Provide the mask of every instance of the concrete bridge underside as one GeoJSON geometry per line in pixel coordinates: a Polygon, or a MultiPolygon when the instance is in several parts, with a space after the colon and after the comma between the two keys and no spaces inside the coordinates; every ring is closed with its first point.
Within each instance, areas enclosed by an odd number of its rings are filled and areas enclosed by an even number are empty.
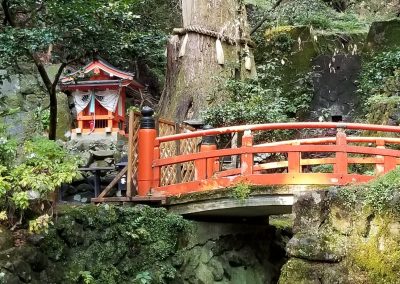
{"type": "Polygon", "coordinates": [[[207,200],[197,201],[180,204],[169,205],[169,211],[178,214],[190,217],[198,217],[202,218],[207,217],[246,217],[250,218],[259,217],[263,217],[271,215],[288,214],[292,212],[292,206],[294,202],[294,196],[289,194],[285,195],[261,195],[251,196],[246,199],[242,200],[229,197],[212,200],[207,200]]]}
{"type": "Polygon", "coordinates": [[[242,200],[232,197],[232,190],[228,188],[216,190],[210,192],[179,197],[169,198],[166,206],[170,212],[186,216],[186,217],[203,219],[214,218],[260,218],[272,215],[288,214],[292,212],[292,207],[295,201],[295,196],[305,191],[310,191],[321,190],[327,186],[301,186],[297,185],[293,186],[288,186],[276,186],[252,187],[250,196],[242,200]]]}

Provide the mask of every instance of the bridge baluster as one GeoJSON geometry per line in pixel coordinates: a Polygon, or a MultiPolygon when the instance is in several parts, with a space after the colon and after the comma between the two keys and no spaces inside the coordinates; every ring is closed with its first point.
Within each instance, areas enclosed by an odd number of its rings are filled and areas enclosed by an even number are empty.
{"type": "MultiPolygon", "coordinates": [[[[348,173],[348,156],[346,150],[347,142],[347,138],[346,134],[343,129],[339,128],[337,132],[336,139],[336,144],[342,146],[340,151],[336,152],[335,163],[334,168],[334,172],[341,175],[346,176],[348,173]]],[[[345,182],[345,178],[344,180],[343,178],[342,183],[345,182]]]]}
{"type": "MultiPolygon", "coordinates": [[[[210,158],[206,159],[200,159],[195,161],[195,166],[196,170],[195,177],[196,180],[200,180],[205,179],[211,177],[214,173],[215,169],[215,165],[217,158],[210,158]]],[[[207,152],[212,151],[217,149],[216,140],[215,136],[203,136],[200,148],[200,152],[207,152]]],[[[213,128],[212,126],[208,125],[207,125],[203,127],[203,130],[208,130],[213,128]]]]}
{"type": "MultiPolygon", "coordinates": [[[[375,166],[375,174],[378,175],[384,174],[385,172],[384,157],[380,155],[377,155],[376,158],[381,159],[382,159],[382,163],[376,163],[375,166]]],[[[381,139],[377,140],[376,141],[376,148],[381,149],[385,149],[385,141],[381,139]]]]}
{"type": "MultiPolygon", "coordinates": [[[[396,157],[386,156],[384,156],[383,159],[383,165],[381,164],[376,164],[376,170],[375,170],[377,174],[382,174],[387,173],[392,170],[396,168],[397,164],[396,157]]],[[[376,144],[377,148],[381,149],[385,149],[385,141],[384,139],[380,139],[376,141],[376,144]]],[[[378,155],[377,157],[383,157],[378,155]]]]}
{"type": "Polygon", "coordinates": [[[142,112],[141,110],[142,116],[140,120],[140,128],[138,132],[138,173],[137,177],[138,185],[138,196],[145,196],[149,194],[154,182],[153,173],[153,167],[152,167],[154,156],[156,135],[157,137],[155,126],[155,121],[153,116],[154,112],[151,108],[147,107],[143,107],[142,112]]]}
{"type": "MultiPolygon", "coordinates": [[[[253,154],[251,153],[245,153],[241,155],[241,174],[244,175],[251,175],[253,172],[253,154]]],[[[252,147],[253,145],[253,136],[250,130],[246,130],[242,138],[242,147],[252,147]]]]}
{"type": "MultiPolygon", "coordinates": [[[[155,188],[160,186],[161,170],[161,168],[157,166],[156,166],[154,167],[153,168],[153,183],[152,188],[155,188]]],[[[159,159],[160,157],[160,144],[157,140],[154,145],[153,156],[154,160],[159,159]]]]}
{"type": "MultiPolygon", "coordinates": [[[[288,173],[301,173],[301,163],[300,165],[301,153],[299,152],[288,152],[288,173]]],[[[292,145],[298,145],[300,144],[298,141],[297,143],[293,143],[292,145]]]]}

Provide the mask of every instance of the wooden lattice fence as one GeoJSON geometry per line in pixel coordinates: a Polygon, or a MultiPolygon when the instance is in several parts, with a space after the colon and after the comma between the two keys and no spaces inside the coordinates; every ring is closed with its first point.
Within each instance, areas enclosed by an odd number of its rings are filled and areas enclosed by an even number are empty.
{"type": "MultiPolygon", "coordinates": [[[[137,185],[138,157],[138,132],[140,125],[141,112],[131,111],[129,114],[129,136],[128,166],[127,197],[133,196],[133,192],[136,191],[137,185]]],[[[193,181],[195,174],[195,170],[194,161],[163,167],[161,169],[160,183],[163,185],[168,185],[183,182],[193,181]]],[[[200,138],[193,138],[165,143],[162,143],[160,147],[160,158],[164,158],[176,156],[183,154],[188,154],[198,152],[198,146],[200,142],[200,138]]],[[[156,118],[156,127],[159,137],[181,133],[194,131],[194,128],[169,121],[161,118],[156,118]]]]}

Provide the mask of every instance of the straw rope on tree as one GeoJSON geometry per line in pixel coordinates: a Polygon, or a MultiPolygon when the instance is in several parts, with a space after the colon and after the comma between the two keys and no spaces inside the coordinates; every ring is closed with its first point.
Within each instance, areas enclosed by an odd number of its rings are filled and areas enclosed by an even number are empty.
{"type": "Polygon", "coordinates": [[[235,45],[239,43],[242,44],[246,44],[251,47],[254,48],[257,46],[255,44],[251,39],[247,38],[239,38],[239,39],[228,36],[215,31],[198,26],[187,26],[189,27],[181,28],[177,28],[173,29],[173,34],[180,35],[185,35],[190,32],[200,34],[219,39],[222,41],[227,43],[231,45],[235,45]]]}

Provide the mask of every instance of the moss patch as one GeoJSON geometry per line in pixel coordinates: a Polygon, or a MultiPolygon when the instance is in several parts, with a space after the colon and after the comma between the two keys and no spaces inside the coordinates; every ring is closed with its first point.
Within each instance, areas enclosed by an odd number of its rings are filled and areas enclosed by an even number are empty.
{"type": "Polygon", "coordinates": [[[175,277],[176,271],[170,258],[177,252],[181,238],[189,231],[188,223],[179,216],[168,214],[165,209],[158,209],[145,206],[127,207],[106,206],[88,206],[64,209],[64,214],[58,219],[41,246],[42,251],[50,257],[63,272],[64,281],[71,283],[80,283],[86,278],[93,278],[96,283],[127,283],[138,276],[148,275],[154,283],[163,283],[175,277]]]}
{"type": "Polygon", "coordinates": [[[390,230],[390,223],[395,217],[390,215],[386,215],[375,219],[374,226],[367,238],[361,239],[353,239],[353,246],[348,254],[351,261],[363,271],[365,271],[370,283],[397,283],[400,276],[400,251],[398,250],[400,243],[400,236],[398,232],[394,232],[390,230]]]}

